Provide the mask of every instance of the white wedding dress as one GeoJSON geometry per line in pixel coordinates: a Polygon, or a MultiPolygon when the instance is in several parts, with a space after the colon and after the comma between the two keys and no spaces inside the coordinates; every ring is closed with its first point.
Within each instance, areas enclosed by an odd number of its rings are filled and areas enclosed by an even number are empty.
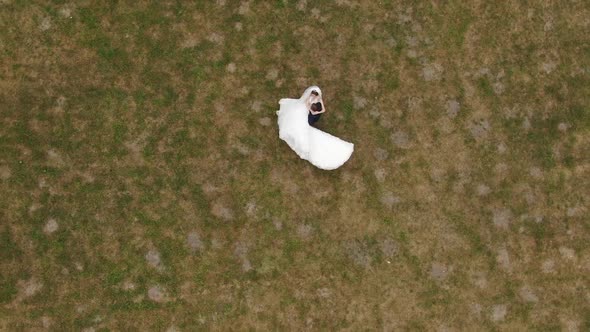
{"type": "Polygon", "coordinates": [[[310,97],[312,90],[317,91],[321,97],[321,90],[316,86],[308,87],[300,99],[296,99],[284,98],[279,101],[280,109],[277,113],[278,117],[279,137],[287,143],[302,159],[307,160],[320,169],[331,170],[335,169],[343,165],[350,157],[354,149],[354,145],[339,138],[313,127],[308,124],[308,111],[305,101],[310,97]]]}

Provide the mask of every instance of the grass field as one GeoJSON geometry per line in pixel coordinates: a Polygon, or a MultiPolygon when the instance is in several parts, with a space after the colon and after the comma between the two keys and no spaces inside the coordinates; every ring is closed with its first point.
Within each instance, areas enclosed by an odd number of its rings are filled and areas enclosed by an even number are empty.
{"type": "Polygon", "coordinates": [[[172,331],[207,330],[473,330],[589,331],[590,325],[590,4],[586,1],[304,1],[62,1],[0,0],[0,330],[172,331]],[[297,97],[311,84],[321,86],[327,110],[318,127],[355,144],[354,156],[337,171],[321,171],[296,156],[278,136],[275,112],[280,98],[297,97]]]}

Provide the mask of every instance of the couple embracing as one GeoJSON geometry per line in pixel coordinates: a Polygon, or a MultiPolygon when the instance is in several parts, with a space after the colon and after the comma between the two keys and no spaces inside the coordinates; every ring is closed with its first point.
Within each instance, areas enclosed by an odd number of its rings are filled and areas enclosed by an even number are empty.
{"type": "Polygon", "coordinates": [[[302,96],[298,99],[284,98],[279,101],[280,108],[277,112],[278,117],[279,137],[287,143],[302,159],[307,160],[317,167],[323,169],[330,170],[338,168],[349,159],[354,149],[354,145],[339,138],[324,132],[312,126],[318,121],[321,115],[326,111],[322,97],[322,93],[319,87],[315,86],[311,86],[305,90],[302,96]]]}

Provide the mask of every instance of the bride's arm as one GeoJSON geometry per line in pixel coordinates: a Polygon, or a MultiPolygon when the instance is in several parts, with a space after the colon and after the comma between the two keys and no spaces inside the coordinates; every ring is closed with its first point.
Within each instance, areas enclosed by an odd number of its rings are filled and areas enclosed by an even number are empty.
{"type": "Polygon", "coordinates": [[[312,102],[311,98],[308,98],[305,102],[306,107],[309,111],[311,108],[312,102]]]}
{"type": "Polygon", "coordinates": [[[322,106],[322,110],[318,112],[316,112],[316,114],[320,114],[325,112],[326,110],[325,106],[323,102],[324,101],[320,99],[320,102],[322,106]]]}

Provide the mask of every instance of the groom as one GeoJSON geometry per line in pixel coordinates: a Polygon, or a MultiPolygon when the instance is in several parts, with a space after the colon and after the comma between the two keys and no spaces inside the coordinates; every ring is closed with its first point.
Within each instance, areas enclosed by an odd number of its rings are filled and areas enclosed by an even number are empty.
{"type": "Polygon", "coordinates": [[[321,116],[321,114],[325,112],[325,108],[323,105],[322,99],[317,91],[313,90],[310,95],[306,102],[306,106],[309,111],[308,116],[308,123],[313,126],[319,119],[321,116]]]}

